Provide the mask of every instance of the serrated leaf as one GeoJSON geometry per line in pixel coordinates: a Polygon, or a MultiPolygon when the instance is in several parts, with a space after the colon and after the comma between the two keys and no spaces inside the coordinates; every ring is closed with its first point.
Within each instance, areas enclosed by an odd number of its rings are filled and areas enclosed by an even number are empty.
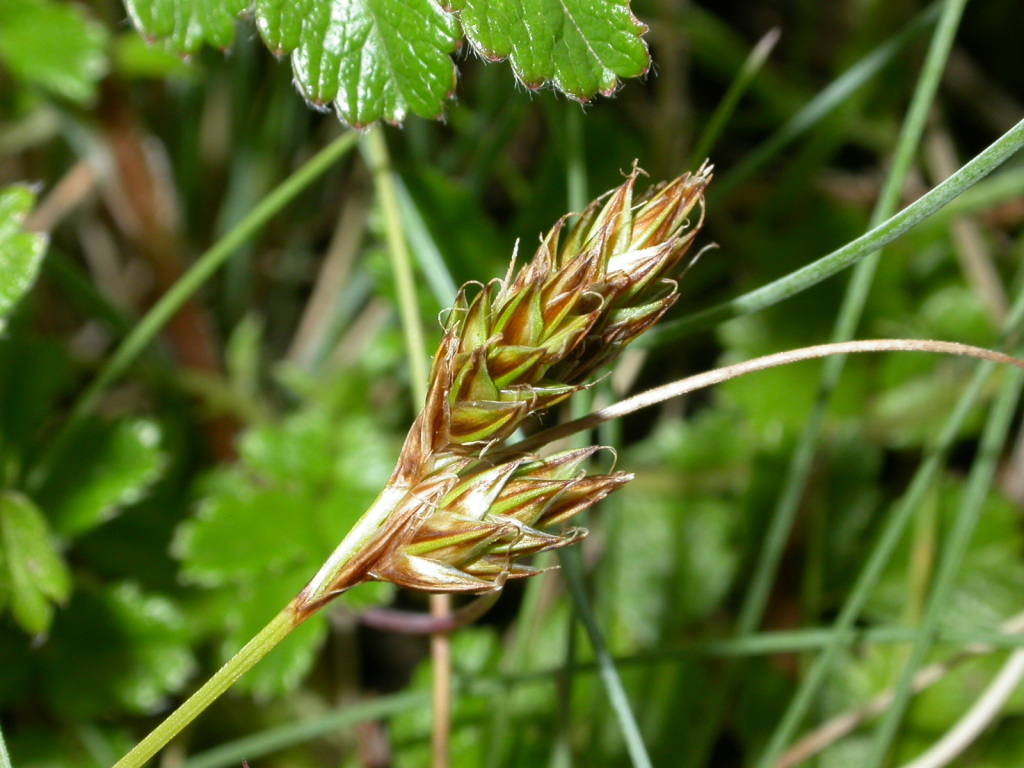
{"type": "Polygon", "coordinates": [[[53,543],[50,531],[43,516],[35,505],[23,495],[9,491],[0,493],[0,607],[8,604],[15,619],[22,628],[33,634],[43,633],[49,628],[54,614],[53,604],[65,601],[71,590],[70,576],[64,562],[53,543]]]}
{"type": "MultiPolygon", "coordinates": [[[[22,231],[22,225],[34,202],[34,194],[24,186],[13,186],[0,191],[0,332],[4,326],[4,319],[29,289],[36,278],[46,246],[46,240],[42,235],[22,231]]],[[[0,17],[0,30],[3,30],[3,21],[0,17]]],[[[0,44],[5,33],[0,31],[0,44]]]]}
{"type": "Polygon", "coordinates": [[[309,537],[307,516],[301,513],[307,500],[282,490],[262,488],[250,479],[235,473],[227,473],[210,482],[213,492],[201,505],[197,517],[182,524],[175,539],[172,551],[183,563],[183,576],[196,583],[212,586],[221,585],[233,580],[246,580],[302,557],[302,550],[309,537]]]}
{"type": "Polygon", "coordinates": [[[297,85],[312,104],[333,103],[340,118],[352,126],[364,126],[380,119],[396,124],[404,120],[408,112],[433,119],[441,116],[445,99],[455,90],[456,71],[449,55],[458,44],[458,21],[443,11],[434,0],[311,0],[301,4],[286,0],[256,0],[256,23],[268,47],[277,53],[292,53],[292,63],[297,85]]]}
{"type": "Polygon", "coordinates": [[[183,54],[193,53],[205,44],[224,49],[233,42],[236,20],[250,5],[250,0],[156,0],[126,0],[125,5],[134,24],[143,34],[151,38],[167,38],[173,49],[183,54]]]}
{"type": "Polygon", "coordinates": [[[118,585],[101,592],[79,591],[54,624],[47,650],[43,679],[46,691],[56,709],[64,714],[88,719],[118,707],[139,713],[149,712],[160,706],[167,695],[180,689],[194,669],[185,623],[175,604],[163,597],[145,594],[131,583],[118,585]]]}
{"type": "Polygon", "coordinates": [[[58,533],[66,537],[74,537],[112,518],[122,507],[136,502],[159,475],[166,460],[160,449],[160,428],[155,422],[144,419],[123,419],[115,421],[92,419],[81,425],[75,436],[53,461],[46,479],[36,495],[36,500],[46,512],[58,533]]]}
{"type": "MultiPolygon", "coordinates": [[[[429,118],[441,117],[444,103],[456,86],[456,71],[450,55],[459,41],[458,22],[433,0],[257,0],[254,11],[256,24],[267,47],[277,55],[290,54],[297,87],[314,106],[333,104],[340,118],[352,126],[366,126],[378,120],[399,123],[411,112],[429,118]]],[[[148,37],[167,38],[170,46],[182,54],[192,53],[205,42],[223,48],[232,42],[235,19],[249,4],[238,0],[126,0],[135,26],[148,37]]]]}
{"type": "MultiPolygon", "coordinates": [[[[438,119],[457,82],[456,71],[450,56],[460,41],[460,18],[473,47],[490,60],[509,59],[517,78],[532,89],[549,82],[573,98],[586,102],[597,93],[610,94],[622,78],[639,76],[648,70],[650,59],[642,36],[647,28],[634,17],[626,0],[460,0],[447,6],[461,14],[446,13],[435,0],[255,0],[254,19],[266,46],[278,56],[290,54],[297,87],[314,106],[333,105],[343,122],[359,127],[381,120],[400,124],[409,113],[438,119]]],[[[125,0],[136,27],[149,38],[166,38],[170,47],[180,54],[192,53],[205,43],[224,48],[232,42],[236,19],[248,6],[239,0],[125,0]]]]}
{"type": "Polygon", "coordinates": [[[586,101],[598,92],[607,95],[614,91],[620,78],[640,76],[647,71],[650,61],[646,45],[641,36],[647,28],[631,14],[628,0],[457,0],[456,10],[461,10],[461,19],[466,36],[475,49],[487,58],[494,60],[508,58],[518,79],[533,90],[550,81],[557,88],[575,99],[586,101]]]}
{"type": "Polygon", "coordinates": [[[76,102],[88,101],[94,96],[96,83],[107,71],[105,51],[107,36],[103,27],[87,19],[78,5],[57,3],[47,0],[4,0],[0,5],[0,60],[16,77],[76,102]]]}

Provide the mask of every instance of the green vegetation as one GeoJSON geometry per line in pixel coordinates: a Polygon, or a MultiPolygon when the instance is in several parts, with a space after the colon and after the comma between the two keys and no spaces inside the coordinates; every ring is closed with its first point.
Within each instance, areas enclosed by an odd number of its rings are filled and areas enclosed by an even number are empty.
{"type": "MultiPolygon", "coordinates": [[[[0,768],[106,768],[121,758],[294,599],[387,483],[424,397],[428,370],[461,283],[503,277],[518,239],[521,265],[560,216],[621,183],[635,162],[657,183],[714,162],[703,227],[690,253],[716,242],[678,279],[679,300],[657,327],[620,356],[613,373],[546,415],[521,421],[525,435],[703,370],[797,347],[856,338],[942,339],[1017,353],[1024,308],[1024,83],[1010,0],[890,4],[565,2],[257,0],[250,14],[239,0],[5,0],[0,18],[0,768]]],[[[586,457],[594,479],[637,477],[586,513],[587,540],[531,562],[562,569],[508,584],[490,613],[451,635],[450,766],[664,766],[1015,766],[1022,748],[1024,491],[1018,371],[962,358],[892,352],[775,367],[602,424],[558,447],[614,446],[586,457]]],[[[443,765],[429,705],[435,668],[424,636],[401,632],[428,610],[426,595],[371,582],[352,589],[303,623],[188,726],[159,759],[188,768],[443,765]]]]}

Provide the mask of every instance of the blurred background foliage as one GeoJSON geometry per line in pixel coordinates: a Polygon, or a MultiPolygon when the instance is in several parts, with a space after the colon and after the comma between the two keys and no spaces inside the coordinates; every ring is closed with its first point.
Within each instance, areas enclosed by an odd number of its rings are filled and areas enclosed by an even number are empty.
{"type": "MultiPolygon", "coordinates": [[[[301,588],[387,479],[414,409],[382,214],[365,157],[353,151],[274,216],[182,310],[90,416],[64,429],[85,385],[157,298],[294,170],[344,130],[335,116],[312,111],[296,92],[289,66],[269,56],[246,21],[227,52],[202,47],[186,59],[144,42],[115,0],[5,0],[0,6],[0,188],[23,181],[0,198],[4,268],[36,285],[18,305],[0,293],[0,632],[0,721],[15,767],[108,765],[240,646],[301,588]]],[[[506,66],[457,52],[458,92],[439,123],[415,117],[386,132],[405,235],[417,261],[419,307],[432,349],[456,284],[502,276],[518,239],[522,259],[559,215],[618,183],[635,159],[656,181],[695,167],[708,149],[717,169],[701,243],[718,243],[681,280],[677,318],[783,276],[866,231],[935,22],[920,3],[636,0],[632,10],[648,27],[653,70],[584,107],[551,90],[527,91],[506,66]],[[778,40],[715,136],[706,131],[753,48],[776,29],[778,40]],[[835,103],[793,127],[793,116],[858,62],[890,52],[835,103]]],[[[820,366],[802,363],[733,381],[600,430],[635,481],[592,513],[582,555],[587,589],[655,765],[752,765],[807,671],[815,642],[837,617],[870,550],[973,370],[961,360],[894,354],[851,359],[830,404],[806,491],[759,626],[737,634],[736,625],[790,460],[817,391],[820,366]]],[[[359,614],[387,604],[422,611],[424,598],[375,585],[356,590],[301,628],[195,724],[164,757],[164,765],[367,766],[430,764],[429,666],[424,639],[366,628],[359,614]]],[[[560,573],[511,586],[485,620],[454,635],[456,688],[453,766],[625,765],[630,762],[560,573]]],[[[885,250],[857,335],[939,338],[995,347],[1024,253],[1024,169],[1019,158],[885,250]]],[[[986,385],[859,619],[867,641],[846,646],[804,724],[809,728],[896,685],[913,635],[884,632],[920,623],[999,379],[986,385]]],[[[1024,111],[1024,56],[1014,0],[979,0],[967,6],[901,200],[913,201],[1014,125],[1024,111]]],[[[932,661],[948,660],[1022,611],[1024,447],[1006,449],[943,612],[932,661]]],[[[842,275],[763,312],[632,354],[595,390],[595,403],[731,361],[827,340],[848,278],[842,275]]],[[[1006,649],[958,665],[911,705],[891,753],[894,766],[934,744],[976,701],[1005,660],[1006,649]]],[[[1024,694],[1013,695],[959,765],[1000,766],[1019,763],[1024,694]]],[[[866,727],[821,752],[817,766],[865,765],[873,735],[866,727]]]]}

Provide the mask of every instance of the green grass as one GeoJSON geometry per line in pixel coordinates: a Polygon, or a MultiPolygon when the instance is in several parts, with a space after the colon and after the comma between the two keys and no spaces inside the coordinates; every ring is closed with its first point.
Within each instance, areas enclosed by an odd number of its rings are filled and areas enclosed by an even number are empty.
{"type": "MultiPolygon", "coordinates": [[[[649,25],[654,72],[583,108],[551,92],[519,89],[507,67],[460,55],[459,93],[442,124],[412,117],[401,130],[383,126],[361,136],[308,109],[295,94],[287,68],[242,34],[230,56],[203,50],[185,80],[174,62],[110,62],[117,76],[97,100],[73,105],[0,65],[0,123],[53,127],[0,145],[0,180],[41,180],[44,200],[78,160],[94,161],[102,179],[60,217],[40,281],[0,339],[0,476],[8,489],[36,496],[75,586],[44,637],[29,638],[0,602],[0,767],[99,766],[124,753],[275,614],[315,571],[386,477],[425,388],[430,353],[441,334],[436,314],[463,281],[500,278],[517,241],[521,264],[553,221],[619,182],[634,160],[658,182],[708,154],[717,167],[698,247],[717,242],[680,280],[680,305],[602,382],[542,426],[696,371],[789,348],[850,338],[931,337],[1012,350],[1021,317],[1021,115],[1004,106],[998,121],[979,104],[1024,105],[1006,2],[868,6],[836,10],[821,4],[753,4],[740,15],[714,6],[637,3],[633,11],[649,25]],[[111,435],[150,424],[156,432],[152,476],[132,475],[111,435]],[[964,271],[965,258],[986,260],[1015,306],[1000,323],[964,271]],[[293,354],[295,337],[318,284],[338,286],[310,319],[316,352],[293,354]],[[931,149],[947,138],[958,151],[960,170],[941,179],[931,149]],[[77,474],[61,457],[84,440],[99,469],[77,474]],[[66,505],[89,510],[87,530],[56,535],[66,505]],[[208,345],[215,363],[202,369],[183,362],[191,342],[208,345]],[[181,331],[181,309],[201,313],[202,339],[181,331]],[[117,160],[143,148],[151,159],[148,175],[117,160]],[[953,237],[956,221],[975,229],[974,252],[953,237]],[[165,206],[166,223],[145,218],[147,194],[165,206]],[[979,80],[973,96],[954,84],[967,67],[979,80]],[[171,246],[152,248],[165,226],[175,233],[171,246]]],[[[512,587],[482,623],[454,633],[452,766],[770,766],[807,730],[889,689],[895,698],[880,717],[820,753],[814,765],[902,765],[928,749],[977,701],[1021,638],[998,630],[1022,606],[1024,536],[1016,515],[1020,377],[985,364],[891,354],[769,371],[631,417],[596,435],[638,479],[588,515],[589,540],[558,570],[512,587]],[[991,645],[923,694],[911,693],[916,672],[977,642],[991,645]]],[[[381,743],[398,768],[430,764],[430,662],[420,638],[359,632],[354,616],[396,600],[392,592],[356,589],[291,637],[192,724],[168,755],[190,768],[350,765],[381,743]]],[[[1015,694],[956,765],[1012,765],[1024,700],[1015,694]]],[[[88,12],[117,35],[124,9],[95,3],[88,12]]],[[[402,607],[427,610],[420,595],[401,596],[402,607]]]]}

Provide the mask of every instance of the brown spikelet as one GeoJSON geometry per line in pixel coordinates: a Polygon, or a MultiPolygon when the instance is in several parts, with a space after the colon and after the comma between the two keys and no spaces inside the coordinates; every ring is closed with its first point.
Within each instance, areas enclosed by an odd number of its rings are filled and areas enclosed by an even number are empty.
{"type": "Polygon", "coordinates": [[[443,339],[433,361],[428,399],[410,431],[386,493],[392,506],[373,536],[343,568],[311,583],[310,599],[370,578],[427,591],[483,593],[500,589],[506,579],[532,575],[537,571],[514,561],[521,557],[572,544],[587,533],[577,529],[558,534],[543,530],[562,524],[626,483],[633,476],[622,472],[586,476],[583,467],[599,448],[570,451],[543,458],[502,454],[499,464],[486,459],[530,417],[568,398],[673,306],[677,296],[676,283],[669,277],[685,256],[703,220],[703,193],[711,178],[710,166],[635,196],[636,168],[621,186],[591,204],[574,221],[564,216],[542,240],[534,258],[516,271],[514,258],[505,279],[462,287],[446,320],[443,339]]]}

